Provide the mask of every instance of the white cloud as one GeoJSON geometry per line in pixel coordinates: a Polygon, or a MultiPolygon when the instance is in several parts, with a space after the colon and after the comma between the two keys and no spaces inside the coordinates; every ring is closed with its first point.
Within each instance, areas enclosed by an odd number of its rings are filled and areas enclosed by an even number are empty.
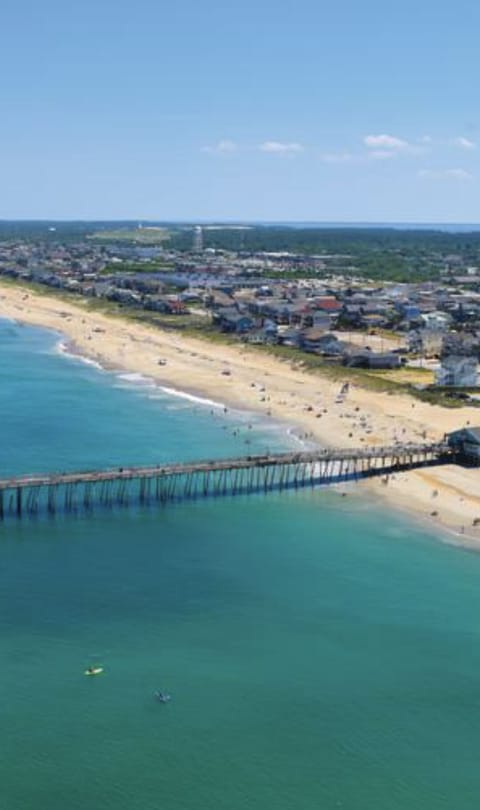
{"type": "Polygon", "coordinates": [[[380,150],[402,150],[408,148],[409,146],[408,142],[402,139],[386,134],[381,134],[377,135],[368,135],[364,137],[364,144],[369,148],[380,150]]]}
{"type": "Polygon", "coordinates": [[[464,169],[458,168],[450,168],[452,169],[438,170],[423,169],[419,171],[418,175],[421,179],[442,180],[448,180],[450,179],[460,181],[464,181],[472,179],[472,175],[464,169]]]}
{"type": "Polygon", "coordinates": [[[337,152],[323,153],[320,157],[323,162],[331,164],[345,163],[353,160],[353,155],[347,151],[337,152]]]}
{"type": "Polygon", "coordinates": [[[237,145],[234,141],[227,139],[222,139],[216,144],[212,146],[206,146],[202,148],[202,151],[212,154],[230,154],[237,151],[237,145]]]}
{"type": "Polygon", "coordinates": [[[427,145],[431,144],[433,142],[433,138],[429,135],[423,135],[418,139],[419,143],[421,143],[427,145]]]}
{"type": "Polygon", "coordinates": [[[429,151],[429,146],[431,142],[430,136],[424,136],[415,143],[411,143],[406,140],[387,134],[371,135],[364,136],[363,141],[367,149],[367,156],[371,159],[385,160],[399,155],[408,156],[422,155],[429,151]]]}
{"type": "Polygon", "coordinates": [[[455,146],[457,146],[465,150],[471,150],[476,148],[476,144],[472,141],[464,137],[460,136],[455,138],[453,142],[455,146]]]}
{"type": "Polygon", "coordinates": [[[258,147],[260,151],[275,154],[294,154],[302,152],[304,148],[301,144],[294,142],[284,143],[286,142],[270,141],[265,141],[258,147]]]}
{"type": "Polygon", "coordinates": [[[395,157],[398,153],[391,150],[382,149],[384,150],[371,150],[368,154],[369,159],[378,160],[387,160],[395,157]]]}

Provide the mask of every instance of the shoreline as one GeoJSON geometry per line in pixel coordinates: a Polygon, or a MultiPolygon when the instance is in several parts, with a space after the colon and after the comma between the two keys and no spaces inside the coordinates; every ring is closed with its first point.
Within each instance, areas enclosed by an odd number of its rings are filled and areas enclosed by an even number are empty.
{"type": "Polygon", "coordinates": [[[271,425],[274,433],[284,431],[291,439],[306,449],[314,449],[321,446],[317,441],[303,437],[298,426],[287,421],[276,418],[271,420],[255,409],[249,410],[234,405],[205,397],[204,392],[188,388],[180,389],[165,385],[158,379],[152,376],[146,376],[131,369],[117,367],[113,365],[103,364],[87,356],[71,341],[63,342],[61,338],[67,337],[62,334],[58,347],[59,353],[95,368],[106,373],[117,375],[119,379],[141,386],[152,387],[164,393],[169,397],[181,399],[210,411],[217,410],[228,414],[230,418],[237,417],[242,419],[242,421],[256,423],[257,429],[260,425],[265,429],[267,425],[271,425]]]}
{"type": "MultiPolygon", "coordinates": [[[[51,295],[39,295],[20,285],[3,284],[0,280],[0,317],[49,329],[59,334],[60,350],[109,372],[137,374],[150,379],[168,394],[188,398],[210,408],[221,407],[254,414],[266,422],[273,421],[298,441],[321,446],[352,447],[438,439],[448,432],[468,424],[480,423],[480,412],[474,408],[447,409],[421,402],[410,397],[370,391],[351,385],[345,397],[340,395],[340,384],[312,373],[301,371],[290,363],[241,345],[216,344],[88,310],[83,302],[67,303],[51,295]]],[[[391,475],[387,487],[378,479],[370,479],[362,485],[385,502],[423,520],[429,529],[455,537],[456,543],[470,547],[480,546],[480,528],[473,524],[480,515],[479,471],[450,465],[391,475]]]]}

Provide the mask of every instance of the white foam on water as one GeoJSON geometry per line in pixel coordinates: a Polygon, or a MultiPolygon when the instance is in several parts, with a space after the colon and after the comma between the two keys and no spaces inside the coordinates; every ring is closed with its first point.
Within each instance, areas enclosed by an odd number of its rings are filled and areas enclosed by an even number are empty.
{"type": "MultiPolygon", "coordinates": [[[[290,427],[287,430],[287,434],[292,442],[298,445],[303,449],[308,450],[313,450],[318,449],[319,445],[315,440],[310,437],[305,438],[298,434],[298,428],[290,427]]],[[[277,425],[277,429],[281,428],[277,425]]]]}
{"type": "Polygon", "coordinates": [[[60,339],[55,345],[54,349],[55,353],[76,361],[93,367],[100,371],[104,370],[100,363],[84,355],[73,352],[69,349],[69,345],[60,339]]]}
{"type": "Polygon", "coordinates": [[[144,375],[140,373],[132,372],[134,373],[122,373],[117,375],[117,378],[132,384],[155,388],[157,386],[152,378],[144,375]]]}
{"type": "Polygon", "coordinates": [[[187,392],[164,386],[159,386],[160,390],[171,396],[176,396],[191,402],[212,408],[225,410],[225,404],[206,398],[197,396],[187,392]]]}
{"type": "MultiPolygon", "coordinates": [[[[114,372],[117,382],[114,387],[124,389],[134,389],[148,391],[147,398],[162,401],[165,409],[170,411],[181,410],[193,405],[218,413],[223,412],[232,427],[251,428],[255,435],[256,444],[259,440],[258,433],[263,434],[265,443],[271,436],[272,450],[276,450],[278,445],[278,451],[285,450],[294,445],[306,449],[314,449],[318,445],[313,441],[302,437],[296,427],[283,424],[263,414],[253,411],[245,411],[227,407],[225,403],[168,386],[158,385],[153,378],[138,372],[114,372]],[[174,404],[172,398],[179,400],[178,404],[174,404]]],[[[91,358],[71,351],[68,343],[61,339],[55,344],[55,351],[61,355],[93,367],[98,370],[105,371],[101,364],[91,358]]]]}

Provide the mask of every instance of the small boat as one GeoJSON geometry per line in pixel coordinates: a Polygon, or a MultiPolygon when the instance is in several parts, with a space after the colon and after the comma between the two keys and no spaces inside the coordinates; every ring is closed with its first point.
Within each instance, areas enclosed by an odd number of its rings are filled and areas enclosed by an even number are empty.
{"type": "Polygon", "coordinates": [[[167,694],[158,690],[154,692],[154,696],[158,702],[164,703],[168,703],[171,699],[171,695],[167,694]]]}
{"type": "Polygon", "coordinates": [[[88,676],[98,675],[104,672],[103,667],[90,667],[85,670],[84,674],[88,676]]]}

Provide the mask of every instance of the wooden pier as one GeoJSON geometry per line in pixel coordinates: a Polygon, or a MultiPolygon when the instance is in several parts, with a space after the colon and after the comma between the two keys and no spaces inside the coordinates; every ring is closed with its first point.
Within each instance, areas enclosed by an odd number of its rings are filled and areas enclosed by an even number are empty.
{"type": "Polygon", "coordinates": [[[45,514],[88,512],[95,507],[113,508],[119,506],[157,504],[198,498],[266,492],[317,486],[379,475],[386,475],[398,471],[456,461],[456,452],[446,442],[432,444],[413,444],[355,449],[321,450],[306,452],[248,456],[236,458],[88,471],[42,474],[0,479],[0,520],[45,514]]]}

